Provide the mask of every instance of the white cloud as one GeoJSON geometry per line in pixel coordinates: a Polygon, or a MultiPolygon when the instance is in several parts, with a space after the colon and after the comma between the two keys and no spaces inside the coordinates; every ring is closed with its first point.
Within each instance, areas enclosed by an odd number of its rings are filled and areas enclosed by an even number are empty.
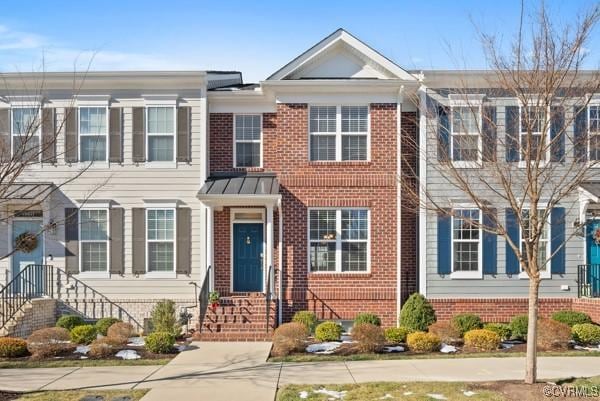
{"type": "Polygon", "coordinates": [[[44,45],[45,41],[44,38],[38,35],[31,33],[16,31],[10,29],[4,25],[0,25],[0,50],[15,50],[34,49],[39,48],[44,45]]]}

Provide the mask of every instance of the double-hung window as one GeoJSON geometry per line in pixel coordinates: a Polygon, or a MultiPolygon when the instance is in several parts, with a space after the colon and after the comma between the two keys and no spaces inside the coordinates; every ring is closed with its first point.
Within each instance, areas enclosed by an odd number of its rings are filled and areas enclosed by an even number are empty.
{"type": "Polygon", "coordinates": [[[309,214],[310,272],[366,272],[369,268],[369,209],[310,209],[309,214]]]}
{"type": "Polygon", "coordinates": [[[539,160],[543,161],[547,159],[547,153],[549,153],[548,138],[548,129],[546,108],[542,106],[521,106],[520,111],[520,136],[519,134],[521,162],[527,160],[534,161],[538,159],[538,153],[540,152],[539,160]],[[546,151],[541,152],[543,148],[546,148],[546,151]],[[529,158],[526,152],[529,150],[529,158]]]}
{"type": "Polygon", "coordinates": [[[466,209],[455,209],[452,218],[452,276],[460,278],[477,277],[481,277],[481,256],[482,252],[481,235],[481,228],[477,225],[481,223],[481,213],[479,209],[472,208],[466,209]]]}
{"type": "Polygon", "coordinates": [[[12,109],[12,154],[20,157],[25,163],[30,162],[37,162],[40,155],[40,136],[41,126],[40,109],[35,107],[18,107],[12,109]]]}
{"type": "Polygon", "coordinates": [[[83,162],[107,161],[107,142],[108,132],[107,107],[79,107],[79,123],[80,151],[79,160],[83,162]]]}
{"type": "Polygon", "coordinates": [[[234,151],[235,157],[235,167],[261,167],[262,163],[261,156],[261,139],[262,135],[261,122],[261,115],[257,114],[249,115],[247,114],[235,115],[234,127],[235,137],[234,151]]]}
{"type": "Polygon", "coordinates": [[[592,161],[596,161],[600,160],[600,105],[589,105],[588,108],[589,146],[589,159],[592,161]]]}
{"type": "MultiPolygon", "coordinates": [[[[538,241],[538,268],[542,277],[550,277],[551,272],[549,262],[551,254],[551,248],[549,242],[551,226],[547,220],[538,241]]],[[[522,223],[520,229],[520,236],[521,252],[525,257],[526,253],[526,243],[535,233],[535,226],[532,230],[532,215],[529,209],[522,209],[521,213],[522,223]]],[[[546,209],[538,209],[537,216],[538,219],[543,218],[546,209]]],[[[526,277],[526,272],[521,274],[526,277]]]]}
{"type": "Polygon", "coordinates": [[[369,110],[367,105],[326,106],[321,105],[309,107],[310,161],[355,161],[368,160],[369,146],[369,110]]]}
{"type": "Polygon", "coordinates": [[[146,108],[147,114],[147,160],[150,162],[175,162],[175,132],[176,128],[175,115],[175,107],[171,106],[162,106],[158,107],[150,106],[146,108]]]}
{"type": "Polygon", "coordinates": [[[109,247],[108,224],[108,209],[81,209],[79,213],[80,221],[80,260],[81,272],[108,272],[108,251],[109,247]]]}
{"type": "Polygon", "coordinates": [[[152,208],[146,210],[147,244],[147,272],[175,272],[175,208],[152,208]]]}
{"type": "Polygon", "coordinates": [[[480,106],[471,107],[467,106],[457,106],[452,107],[451,130],[451,153],[453,162],[477,162],[481,160],[481,150],[482,144],[480,132],[481,126],[481,110],[480,106]]]}

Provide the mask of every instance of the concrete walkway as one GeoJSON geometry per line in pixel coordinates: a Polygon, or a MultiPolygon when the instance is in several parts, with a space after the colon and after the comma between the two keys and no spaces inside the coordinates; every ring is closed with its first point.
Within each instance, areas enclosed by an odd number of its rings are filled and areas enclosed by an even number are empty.
{"type": "MultiPolygon", "coordinates": [[[[152,389],[142,401],[155,401],[209,398],[214,401],[269,401],[274,400],[277,388],[289,384],[320,384],[353,383],[373,381],[469,381],[520,380],[524,374],[524,358],[407,359],[401,360],[304,363],[265,363],[270,349],[270,343],[253,342],[211,343],[193,343],[193,348],[182,353],[166,366],[140,366],[32,369],[0,369],[0,390],[27,391],[69,389],[130,389],[135,388],[152,389]]],[[[600,359],[596,357],[541,357],[539,361],[539,379],[594,376],[600,375],[600,359]]]]}

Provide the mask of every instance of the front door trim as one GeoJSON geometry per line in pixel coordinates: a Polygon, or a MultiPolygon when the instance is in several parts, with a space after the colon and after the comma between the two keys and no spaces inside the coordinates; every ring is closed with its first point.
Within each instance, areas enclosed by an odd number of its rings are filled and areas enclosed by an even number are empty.
{"type": "MultiPolygon", "coordinates": [[[[262,239],[263,237],[262,245],[263,251],[263,255],[266,249],[265,228],[265,208],[231,208],[230,211],[230,292],[235,294],[234,287],[234,224],[242,224],[246,223],[251,224],[262,224],[263,232],[262,239]],[[260,219],[245,219],[236,218],[236,213],[260,213],[261,217],[260,219]]],[[[263,279],[265,276],[265,258],[263,257],[262,261],[263,279]]],[[[261,283],[261,292],[264,292],[264,278],[261,283]]]]}

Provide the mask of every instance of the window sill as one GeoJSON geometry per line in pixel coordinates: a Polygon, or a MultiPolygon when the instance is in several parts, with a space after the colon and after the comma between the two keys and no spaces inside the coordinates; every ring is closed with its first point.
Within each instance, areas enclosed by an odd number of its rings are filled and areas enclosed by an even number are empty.
{"type": "Polygon", "coordinates": [[[482,162],[480,161],[452,161],[452,163],[455,168],[462,169],[475,169],[482,168],[483,166],[482,162]]]}
{"type": "Polygon", "coordinates": [[[337,278],[341,277],[352,278],[362,278],[371,277],[371,271],[357,272],[334,272],[330,271],[324,272],[313,272],[309,272],[309,277],[330,278],[337,278]]]}
{"type": "Polygon", "coordinates": [[[176,272],[147,272],[144,276],[144,278],[149,279],[174,279],[177,277],[176,272]]]}
{"type": "MultiPolygon", "coordinates": [[[[519,161],[518,163],[518,167],[521,168],[526,168],[527,162],[523,161],[519,161]]],[[[539,165],[539,168],[542,168],[546,166],[549,162],[544,160],[545,161],[541,161],[539,165]]],[[[531,161],[530,164],[535,164],[535,161],[531,161]]]]}
{"type": "Polygon", "coordinates": [[[371,160],[367,160],[347,161],[348,160],[340,161],[312,161],[312,160],[308,162],[309,165],[320,166],[367,166],[371,164],[371,160]]]}
{"type": "Polygon", "coordinates": [[[145,162],[145,167],[148,168],[169,169],[173,169],[177,168],[177,162],[173,161],[174,162],[145,162]]]}
{"type": "Polygon", "coordinates": [[[107,279],[111,278],[109,272],[82,272],[78,273],[77,277],[81,279],[107,279]]]}
{"type": "Polygon", "coordinates": [[[482,279],[483,277],[482,271],[465,272],[461,271],[456,271],[458,272],[453,272],[450,274],[450,278],[453,279],[482,279]]]}
{"type": "Polygon", "coordinates": [[[78,162],[77,164],[77,168],[80,169],[92,169],[96,170],[109,169],[109,163],[105,161],[96,161],[92,162],[78,162]]]}
{"type": "Polygon", "coordinates": [[[234,166],[233,168],[235,171],[248,172],[261,172],[265,171],[264,167],[261,166],[249,167],[234,166]]]}
{"type": "MultiPolygon", "coordinates": [[[[518,278],[521,280],[528,280],[529,278],[529,277],[526,272],[521,272],[520,274],[519,272],[518,278]]],[[[544,272],[540,274],[540,279],[550,279],[552,278],[551,274],[549,274],[545,272],[544,272]]]]}

